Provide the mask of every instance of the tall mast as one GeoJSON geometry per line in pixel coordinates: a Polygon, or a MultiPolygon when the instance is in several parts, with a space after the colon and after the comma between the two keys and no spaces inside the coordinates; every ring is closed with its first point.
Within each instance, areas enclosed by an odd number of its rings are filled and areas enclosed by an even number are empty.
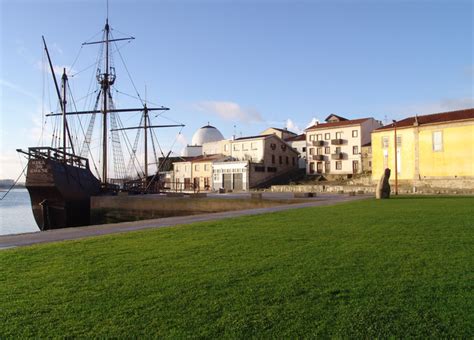
{"type": "Polygon", "coordinates": [[[102,181],[106,186],[107,182],[107,107],[107,99],[109,92],[109,30],[110,30],[107,17],[105,28],[105,71],[104,76],[102,82],[103,106],[103,111],[102,109],[103,117],[103,141],[102,139],[103,149],[102,151],[103,155],[102,181]]]}
{"type": "Polygon", "coordinates": [[[144,109],[144,162],[145,182],[144,180],[146,186],[147,183],[148,175],[148,147],[147,142],[148,136],[147,138],[148,126],[148,109],[146,104],[145,102],[144,109]]]}
{"type": "Polygon", "coordinates": [[[66,138],[67,130],[66,109],[67,100],[66,97],[67,77],[65,68],[63,68],[62,83],[63,89],[62,104],[63,124],[63,152],[64,162],[66,162],[66,154],[67,142],[66,138]]]}
{"type": "MultiPolygon", "coordinates": [[[[74,148],[71,135],[69,129],[66,118],[66,114],[67,116],[65,105],[66,101],[65,96],[65,88],[64,91],[64,103],[63,101],[58,84],[51,59],[49,53],[46,42],[44,36],[42,36],[45,51],[47,56],[50,69],[54,83],[60,106],[61,106],[61,114],[58,114],[63,116],[63,131],[66,131],[70,144],[73,155],[74,153],[74,148]]],[[[63,141],[66,141],[66,137],[63,133],[63,141]]],[[[67,82],[67,75],[65,79],[66,81],[65,85],[67,82]]],[[[64,73],[63,78],[65,75],[65,68],[64,73]]],[[[63,150],[66,152],[66,149],[63,150]]]]}

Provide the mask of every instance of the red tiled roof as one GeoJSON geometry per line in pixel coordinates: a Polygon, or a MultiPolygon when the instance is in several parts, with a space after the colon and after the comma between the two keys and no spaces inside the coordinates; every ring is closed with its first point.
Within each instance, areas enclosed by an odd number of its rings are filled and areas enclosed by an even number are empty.
{"type": "MultiPolygon", "coordinates": [[[[414,125],[415,121],[418,121],[418,125],[434,124],[439,123],[455,121],[471,119],[474,119],[474,108],[467,109],[447,112],[431,114],[427,115],[414,116],[406,118],[395,123],[397,128],[409,127],[414,125]]],[[[394,123],[381,127],[375,130],[376,131],[393,129],[395,124],[394,123]]]]}
{"type": "Polygon", "coordinates": [[[286,142],[301,141],[302,141],[306,140],[306,134],[301,134],[299,135],[285,139],[286,142]]]}
{"type": "Polygon", "coordinates": [[[362,118],[360,119],[348,120],[336,122],[316,124],[306,129],[305,131],[321,129],[324,129],[342,126],[358,125],[371,118],[362,118]]]}

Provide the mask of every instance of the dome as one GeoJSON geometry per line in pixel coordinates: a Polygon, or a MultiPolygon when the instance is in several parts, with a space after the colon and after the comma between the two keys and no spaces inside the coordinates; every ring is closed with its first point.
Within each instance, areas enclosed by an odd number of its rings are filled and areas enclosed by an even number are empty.
{"type": "Polygon", "coordinates": [[[205,143],[219,141],[224,139],[224,138],[220,131],[214,127],[209,125],[206,125],[197,130],[193,136],[191,145],[202,145],[205,143]]]}

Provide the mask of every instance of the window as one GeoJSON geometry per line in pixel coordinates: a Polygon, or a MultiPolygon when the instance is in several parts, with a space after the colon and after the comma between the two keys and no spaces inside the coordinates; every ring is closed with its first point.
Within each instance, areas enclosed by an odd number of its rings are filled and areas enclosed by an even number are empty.
{"type": "Polygon", "coordinates": [[[275,164],[275,155],[272,155],[272,164],[275,164]]]}
{"type": "Polygon", "coordinates": [[[255,166],[255,171],[258,172],[265,172],[265,167],[263,166],[255,166]]]}
{"type": "Polygon", "coordinates": [[[244,151],[248,151],[248,144],[247,143],[243,143],[242,146],[242,150],[244,151]]]}
{"type": "Polygon", "coordinates": [[[302,150],[302,152],[306,152],[306,147],[303,147],[302,150]]]}
{"type": "Polygon", "coordinates": [[[438,152],[443,150],[443,144],[442,131],[434,131],[432,136],[433,150],[433,151],[438,152]]]}
{"type": "Polygon", "coordinates": [[[322,134],[317,134],[316,137],[317,142],[318,141],[322,140],[322,134]]]}
{"type": "Polygon", "coordinates": [[[383,136],[382,139],[382,147],[384,148],[388,148],[389,146],[389,137],[387,136],[383,136]]]}
{"type": "Polygon", "coordinates": [[[286,158],[285,162],[288,166],[289,162],[289,158],[287,155],[286,158]]]}
{"type": "Polygon", "coordinates": [[[330,162],[325,162],[325,172],[328,173],[330,172],[330,162]]]}
{"type": "Polygon", "coordinates": [[[292,157],[292,164],[294,167],[295,163],[295,157],[292,157]]]}
{"type": "Polygon", "coordinates": [[[336,153],[341,153],[341,147],[336,147],[335,153],[338,154],[336,153]]]}
{"type": "Polygon", "coordinates": [[[400,148],[402,144],[402,136],[397,135],[397,148],[400,148]]]}
{"type": "Polygon", "coordinates": [[[229,146],[230,145],[226,144],[224,146],[224,151],[229,151],[229,146]]]}
{"type": "Polygon", "coordinates": [[[283,163],[282,158],[282,156],[279,156],[279,164],[282,164],[283,163]]]}
{"type": "Polygon", "coordinates": [[[257,148],[257,143],[256,142],[252,142],[251,144],[251,148],[252,150],[256,150],[257,148]]]}
{"type": "Polygon", "coordinates": [[[195,169],[195,171],[199,171],[200,168],[198,164],[196,164],[195,167],[194,171],[195,169]]]}
{"type": "Polygon", "coordinates": [[[238,144],[234,144],[233,147],[234,152],[235,151],[239,151],[240,149],[240,145],[238,144]]]}
{"type": "Polygon", "coordinates": [[[353,154],[355,155],[359,154],[359,151],[358,146],[353,146],[353,154]]]}
{"type": "Polygon", "coordinates": [[[355,162],[354,160],[352,166],[353,168],[353,173],[358,173],[359,169],[359,162],[355,160],[355,162]]]}
{"type": "Polygon", "coordinates": [[[315,169],[315,163],[313,162],[310,163],[310,167],[309,171],[311,174],[314,173],[315,169]]]}
{"type": "Polygon", "coordinates": [[[277,170],[277,168],[275,167],[267,167],[267,172],[276,172],[277,170]]]}
{"type": "Polygon", "coordinates": [[[321,148],[317,148],[317,155],[321,155],[322,154],[322,150],[324,149],[321,148]]]}
{"type": "Polygon", "coordinates": [[[314,141],[315,139],[315,135],[309,135],[309,139],[310,141],[314,141]]]}
{"type": "Polygon", "coordinates": [[[336,132],[336,139],[341,139],[342,137],[342,132],[336,132]]]}
{"type": "Polygon", "coordinates": [[[330,138],[330,133],[325,133],[325,140],[329,140],[330,138]]]}
{"type": "Polygon", "coordinates": [[[325,154],[330,154],[330,147],[325,147],[325,154]]]}
{"type": "Polygon", "coordinates": [[[358,130],[352,130],[352,137],[358,137],[358,130]]]}
{"type": "Polygon", "coordinates": [[[342,170],[342,161],[336,161],[336,170],[342,170]]]}
{"type": "Polygon", "coordinates": [[[315,149],[314,148],[310,148],[309,150],[309,154],[312,155],[314,155],[314,151],[315,149]]]}
{"type": "Polygon", "coordinates": [[[210,169],[210,165],[209,164],[205,164],[204,166],[204,170],[207,171],[211,170],[210,169]]]}

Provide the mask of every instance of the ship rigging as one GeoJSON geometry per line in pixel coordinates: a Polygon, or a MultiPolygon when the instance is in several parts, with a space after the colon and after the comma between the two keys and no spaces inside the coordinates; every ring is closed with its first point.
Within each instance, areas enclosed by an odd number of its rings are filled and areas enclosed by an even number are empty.
{"type": "Polygon", "coordinates": [[[183,128],[184,125],[162,115],[170,109],[163,106],[148,107],[148,102],[142,100],[131,78],[116,42],[130,42],[134,37],[114,37],[107,17],[101,40],[84,42],[81,47],[89,45],[100,45],[100,57],[95,61],[97,89],[83,98],[92,97],[94,105],[92,109],[78,110],[72,93],[66,68],[62,68],[61,87],[57,82],[55,71],[45,39],[43,38],[44,48],[59,104],[58,112],[45,115],[57,120],[52,132],[51,146],[30,148],[26,151],[18,150],[28,156],[26,186],[30,194],[34,216],[41,230],[89,224],[90,197],[99,194],[108,194],[125,189],[140,193],[155,192],[160,189],[160,178],[158,174],[162,165],[171,154],[171,150],[165,155],[159,143],[155,132],[156,128],[183,128]],[[119,54],[137,95],[140,105],[130,108],[117,108],[112,95],[114,89],[116,93],[127,93],[119,91],[114,87],[117,77],[112,57],[112,48],[119,54]],[[140,123],[135,126],[124,126],[120,118],[119,113],[140,114],[140,123]],[[94,127],[97,115],[101,117],[100,151],[92,146],[94,127]],[[150,139],[157,171],[151,176],[149,175],[148,146],[150,139]],[[151,112],[158,112],[157,116],[170,120],[172,124],[154,125],[149,117],[151,112]],[[138,147],[141,131],[143,131],[143,168],[138,159],[138,147]],[[126,170],[120,139],[120,133],[130,155],[126,170]],[[109,174],[110,143],[112,150],[114,177],[109,174]],[[136,130],[135,142],[132,146],[126,132],[136,130]],[[86,133],[80,117],[89,117],[86,133]],[[82,134],[81,144],[77,127],[72,129],[76,118],[82,134]],[[160,150],[163,162],[158,162],[156,145],[160,150]],[[93,175],[90,168],[91,162],[98,178],[93,175]],[[101,169],[97,167],[94,157],[98,157],[101,169]]]}

